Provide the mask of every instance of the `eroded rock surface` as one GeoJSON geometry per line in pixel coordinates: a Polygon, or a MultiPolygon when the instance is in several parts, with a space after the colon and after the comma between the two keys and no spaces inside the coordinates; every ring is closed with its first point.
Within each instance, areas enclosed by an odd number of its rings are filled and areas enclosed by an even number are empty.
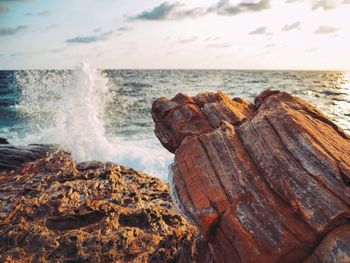
{"type": "Polygon", "coordinates": [[[152,114],[156,126],[155,132],[162,144],[170,151],[175,153],[175,158],[170,179],[173,198],[184,215],[199,228],[209,242],[216,262],[317,262],[350,262],[350,234],[349,230],[350,202],[350,137],[314,107],[302,100],[283,92],[267,90],[257,97],[254,105],[240,99],[229,99],[224,93],[205,93],[192,97],[181,94],[170,100],[162,98],[153,103],[152,114]]]}
{"type": "Polygon", "coordinates": [[[111,163],[92,162],[76,163],[68,153],[59,152],[34,162],[25,164],[19,169],[13,172],[0,172],[0,262],[24,261],[29,262],[190,262],[197,257],[198,252],[205,244],[196,245],[191,243],[196,229],[177,213],[168,194],[168,186],[157,179],[131,169],[111,163]]]}

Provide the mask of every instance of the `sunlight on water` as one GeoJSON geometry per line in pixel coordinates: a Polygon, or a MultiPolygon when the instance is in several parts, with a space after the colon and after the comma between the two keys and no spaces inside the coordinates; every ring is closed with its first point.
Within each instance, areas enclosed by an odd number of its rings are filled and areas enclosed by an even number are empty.
{"type": "Polygon", "coordinates": [[[350,125],[349,121],[350,115],[350,72],[348,72],[343,74],[342,80],[340,84],[340,89],[341,91],[344,95],[344,100],[338,102],[333,112],[335,116],[334,119],[338,125],[339,125],[345,129],[345,130],[350,131],[350,125]]]}
{"type": "Polygon", "coordinates": [[[328,81],[332,84],[325,90],[321,90],[317,92],[325,95],[322,97],[322,101],[326,103],[320,103],[319,95],[314,97],[319,100],[313,103],[322,111],[328,115],[334,122],[344,129],[349,132],[350,130],[350,125],[349,121],[350,113],[350,73],[340,73],[335,77],[329,78],[328,81]]]}

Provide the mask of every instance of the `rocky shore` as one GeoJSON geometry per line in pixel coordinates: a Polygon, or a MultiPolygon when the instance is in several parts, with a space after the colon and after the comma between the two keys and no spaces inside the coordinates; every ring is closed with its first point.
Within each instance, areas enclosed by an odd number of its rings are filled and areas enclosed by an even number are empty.
{"type": "Polygon", "coordinates": [[[70,154],[54,146],[32,145],[25,147],[13,147],[0,138],[0,262],[175,262],[282,263],[350,262],[350,136],[314,107],[302,100],[284,92],[267,90],[257,96],[253,104],[238,98],[231,99],[224,93],[202,93],[192,97],[180,93],[171,99],[161,98],[153,103],[152,116],[155,123],[155,133],[164,147],[175,154],[168,185],[156,178],[120,165],[94,161],[77,163],[70,154]]]}
{"type": "MultiPolygon", "coordinates": [[[[60,151],[46,155],[33,162],[26,162],[17,169],[0,171],[0,262],[193,262],[194,260],[204,262],[202,258],[208,251],[206,243],[191,225],[175,210],[168,192],[168,185],[158,179],[125,167],[111,163],[91,162],[77,163],[67,152],[60,151]]],[[[22,150],[16,152],[21,157],[22,150]]]]}

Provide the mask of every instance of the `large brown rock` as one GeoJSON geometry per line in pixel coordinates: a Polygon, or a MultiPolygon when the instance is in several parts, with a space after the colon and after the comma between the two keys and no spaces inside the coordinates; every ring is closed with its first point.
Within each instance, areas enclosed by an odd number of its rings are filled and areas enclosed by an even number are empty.
{"type": "Polygon", "coordinates": [[[312,262],[350,262],[350,233],[349,229],[350,203],[350,137],[314,107],[302,100],[283,92],[267,90],[257,97],[254,105],[239,99],[229,99],[224,93],[205,93],[192,97],[181,94],[170,100],[162,98],[153,103],[152,114],[156,126],[155,132],[162,144],[176,156],[170,174],[171,193],[178,207],[187,218],[199,228],[209,242],[216,262],[312,262]]]}

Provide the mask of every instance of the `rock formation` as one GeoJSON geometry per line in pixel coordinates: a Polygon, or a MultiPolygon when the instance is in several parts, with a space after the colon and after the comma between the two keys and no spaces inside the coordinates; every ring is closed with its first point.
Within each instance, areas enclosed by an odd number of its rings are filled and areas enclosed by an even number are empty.
{"type": "Polygon", "coordinates": [[[350,137],[314,107],[302,100],[283,92],[267,90],[258,96],[253,104],[238,98],[231,99],[223,93],[203,93],[193,97],[179,94],[170,100],[162,98],[153,103],[152,114],[155,124],[155,133],[164,147],[176,154],[169,180],[171,187],[171,194],[179,210],[194,224],[198,227],[210,244],[215,262],[350,262],[350,227],[349,223],[350,209],[350,137]]]}
{"type": "Polygon", "coordinates": [[[9,143],[5,138],[1,138],[0,136],[0,144],[9,144],[9,143]]]}
{"type": "Polygon", "coordinates": [[[20,147],[11,145],[8,143],[6,139],[0,138],[0,171],[10,170],[12,169],[16,169],[22,165],[23,163],[33,161],[41,158],[45,156],[50,153],[57,151],[58,147],[57,145],[46,145],[32,144],[28,146],[24,146],[20,147]]]}
{"type": "Polygon", "coordinates": [[[111,163],[92,162],[76,163],[68,153],[57,152],[34,162],[24,164],[17,170],[0,172],[0,262],[129,262],[184,262],[201,261],[204,256],[206,261],[211,261],[206,242],[198,234],[194,235],[196,229],[177,213],[168,194],[168,186],[158,179],[125,167],[111,163]]]}

